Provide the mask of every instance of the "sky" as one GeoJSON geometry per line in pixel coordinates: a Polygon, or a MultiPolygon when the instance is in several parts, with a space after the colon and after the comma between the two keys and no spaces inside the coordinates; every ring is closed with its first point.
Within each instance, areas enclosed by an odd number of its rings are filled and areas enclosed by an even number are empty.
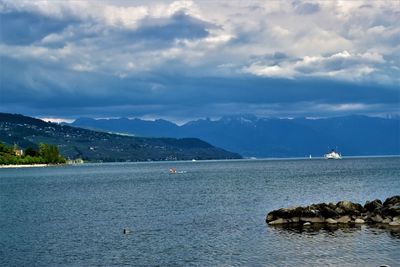
{"type": "Polygon", "coordinates": [[[378,1],[238,1],[117,1],[64,1],[8,1],[0,0],[0,111],[65,121],[80,117],[106,118],[123,117],[151,119],[160,118],[181,122],[205,117],[216,118],[227,115],[252,114],[261,117],[327,117],[360,114],[374,116],[400,115],[400,0],[378,1]]]}

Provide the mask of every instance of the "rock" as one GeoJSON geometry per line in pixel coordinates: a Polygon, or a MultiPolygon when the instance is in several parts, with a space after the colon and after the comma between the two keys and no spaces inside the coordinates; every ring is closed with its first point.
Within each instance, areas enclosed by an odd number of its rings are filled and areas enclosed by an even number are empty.
{"type": "Polygon", "coordinates": [[[336,205],[335,204],[330,202],[329,204],[328,202],[328,207],[334,210],[336,207],[336,205]]]}
{"type": "Polygon", "coordinates": [[[276,220],[280,218],[288,219],[293,217],[297,217],[301,216],[303,209],[302,207],[291,207],[287,208],[282,208],[277,210],[271,211],[273,212],[268,213],[266,220],[268,222],[276,220]]]}
{"type": "Polygon", "coordinates": [[[296,224],[300,226],[302,225],[319,224],[323,223],[328,224],[344,224],[353,223],[357,224],[372,223],[381,223],[396,226],[400,225],[400,196],[394,196],[386,199],[384,203],[377,199],[371,201],[367,201],[364,206],[348,201],[339,201],[336,205],[332,203],[327,204],[325,203],[312,204],[312,205],[303,207],[299,206],[279,209],[269,212],[266,217],[266,222],[271,225],[278,224],[296,224]]]}
{"type": "Polygon", "coordinates": [[[325,221],[324,218],[320,217],[300,217],[300,221],[306,222],[319,223],[323,223],[325,221]]]}
{"type": "Polygon", "coordinates": [[[328,205],[324,204],[326,205],[321,205],[320,209],[320,213],[322,217],[328,218],[337,217],[339,214],[333,209],[328,205]]]}
{"type": "Polygon", "coordinates": [[[268,224],[272,225],[281,224],[285,224],[289,222],[285,219],[281,218],[278,219],[273,221],[268,222],[268,224]]]}
{"type": "Polygon", "coordinates": [[[351,215],[356,214],[360,214],[360,213],[365,211],[362,205],[348,201],[341,201],[337,203],[337,207],[345,211],[347,215],[348,214],[351,215]]]}
{"type": "Polygon", "coordinates": [[[400,222],[398,221],[392,221],[394,222],[390,222],[389,225],[392,226],[400,226],[400,222]]]}
{"type": "Polygon", "coordinates": [[[334,211],[339,215],[345,214],[345,211],[341,208],[337,207],[334,211]]]}
{"type": "Polygon", "coordinates": [[[377,215],[370,217],[371,220],[376,223],[380,223],[384,220],[383,219],[378,213],[377,215]]]}
{"type": "Polygon", "coordinates": [[[275,217],[273,213],[271,212],[272,213],[268,213],[266,220],[267,223],[273,221],[275,217]]]}
{"type": "Polygon", "coordinates": [[[385,200],[383,204],[384,207],[393,205],[397,203],[400,203],[400,196],[392,196],[394,197],[390,197],[385,200]]]}
{"type": "Polygon", "coordinates": [[[372,201],[367,201],[364,206],[364,208],[366,211],[373,212],[376,210],[378,210],[382,208],[383,206],[381,200],[377,199],[376,199],[372,201]]]}
{"type": "Polygon", "coordinates": [[[345,215],[346,216],[343,216],[338,219],[337,220],[338,223],[349,223],[351,220],[349,216],[345,215]]]}
{"type": "Polygon", "coordinates": [[[326,223],[331,224],[336,224],[339,223],[335,220],[331,218],[327,218],[325,221],[326,223]]]}
{"type": "Polygon", "coordinates": [[[391,217],[399,216],[400,214],[400,203],[395,203],[395,204],[387,206],[382,208],[381,213],[386,216],[393,216],[391,217]]]}
{"type": "Polygon", "coordinates": [[[353,203],[349,201],[341,201],[337,203],[336,206],[342,208],[344,210],[348,210],[352,209],[353,203]]]}
{"type": "Polygon", "coordinates": [[[318,216],[320,212],[316,208],[313,204],[312,206],[306,207],[302,210],[301,216],[306,217],[314,217],[318,216]]]}

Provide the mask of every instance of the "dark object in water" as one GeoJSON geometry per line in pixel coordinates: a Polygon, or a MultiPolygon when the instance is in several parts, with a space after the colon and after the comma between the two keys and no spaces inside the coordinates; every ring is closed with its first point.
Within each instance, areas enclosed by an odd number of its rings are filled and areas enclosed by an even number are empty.
{"type": "Polygon", "coordinates": [[[129,229],[125,228],[123,230],[123,234],[130,234],[131,232],[129,229]]]}

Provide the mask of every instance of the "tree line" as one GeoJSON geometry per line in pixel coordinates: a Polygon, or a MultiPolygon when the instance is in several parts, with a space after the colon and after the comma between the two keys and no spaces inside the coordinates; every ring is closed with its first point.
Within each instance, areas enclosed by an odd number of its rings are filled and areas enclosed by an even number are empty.
{"type": "Polygon", "coordinates": [[[60,155],[57,146],[43,143],[39,144],[38,150],[29,146],[22,154],[17,152],[21,150],[16,146],[8,146],[0,142],[0,165],[13,165],[22,164],[20,165],[29,164],[58,164],[66,162],[65,158],[60,155]]]}

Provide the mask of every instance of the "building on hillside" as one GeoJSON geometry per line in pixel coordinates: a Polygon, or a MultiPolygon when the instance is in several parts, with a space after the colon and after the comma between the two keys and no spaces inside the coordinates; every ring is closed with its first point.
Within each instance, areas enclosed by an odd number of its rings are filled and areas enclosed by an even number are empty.
{"type": "Polygon", "coordinates": [[[16,156],[21,156],[19,157],[23,156],[24,152],[22,149],[15,149],[14,151],[16,156]]]}
{"type": "Polygon", "coordinates": [[[82,164],[84,163],[83,159],[79,158],[75,159],[69,159],[67,160],[67,164],[82,164]]]}

